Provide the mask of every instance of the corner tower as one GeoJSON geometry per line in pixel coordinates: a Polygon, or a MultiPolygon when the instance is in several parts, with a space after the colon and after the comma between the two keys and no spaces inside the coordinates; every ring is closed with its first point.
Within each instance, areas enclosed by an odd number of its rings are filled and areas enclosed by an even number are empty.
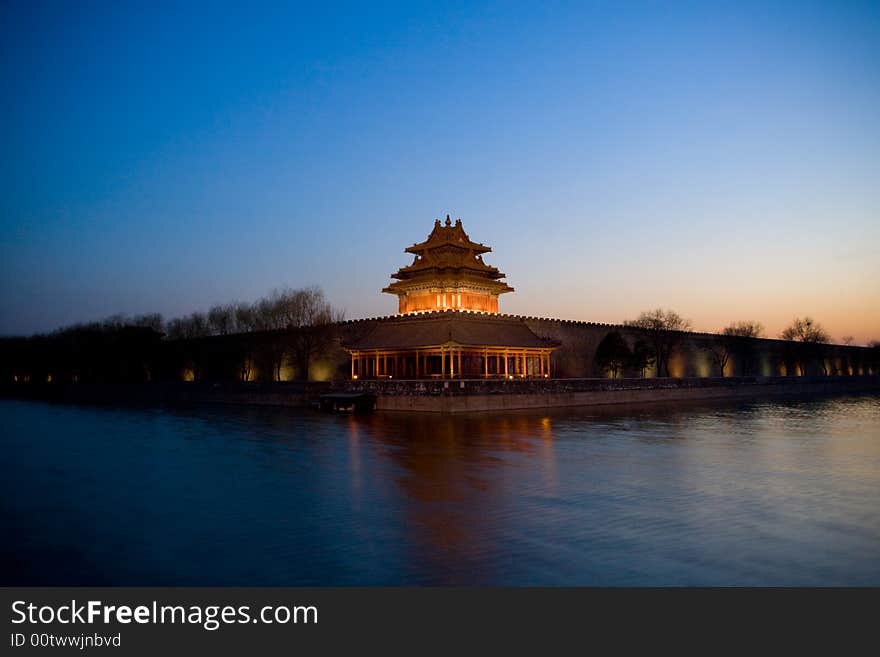
{"type": "Polygon", "coordinates": [[[496,268],[485,264],[482,259],[483,254],[491,252],[491,248],[480,243],[472,242],[464,231],[460,218],[453,224],[448,214],[443,226],[438,218],[426,241],[407,247],[404,252],[414,254],[414,261],[409,265],[401,268],[390,277],[397,280],[381,291],[397,295],[399,300],[399,314],[448,309],[455,309],[498,313],[498,296],[515,290],[500,279],[506,276],[496,268]]]}

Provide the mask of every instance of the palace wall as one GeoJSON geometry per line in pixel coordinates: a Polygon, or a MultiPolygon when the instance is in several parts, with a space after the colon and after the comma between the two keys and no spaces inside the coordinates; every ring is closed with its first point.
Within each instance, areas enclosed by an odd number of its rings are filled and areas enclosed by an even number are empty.
{"type": "MultiPolygon", "coordinates": [[[[817,355],[802,360],[797,352],[803,345],[776,339],[758,338],[745,340],[753,346],[747,362],[733,354],[724,367],[724,376],[781,376],[837,374],[867,374],[877,370],[876,352],[866,347],[835,345],[817,345],[817,355]]],[[[627,326],[524,316],[501,315],[497,317],[521,319],[537,336],[558,341],[560,345],[550,358],[553,378],[600,378],[609,376],[595,362],[596,351],[600,343],[613,331],[620,332],[632,347],[639,335],[627,326]]],[[[713,377],[721,374],[710,350],[724,337],[713,334],[688,332],[681,335],[681,341],[672,354],[669,363],[670,377],[713,377]]],[[[378,322],[395,321],[392,316],[367,320],[354,320],[340,324],[340,336],[351,335],[360,330],[369,332],[378,322]]],[[[655,364],[644,371],[624,370],[621,375],[633,377],[657,377],[657,369],[655,364]]],[[[348,361],[344,351],[332,359],[348,361]]]]}
{"type": "MultiPolygon", "coordinates": [[[[866,347],[835,345],[817,345],[813,352],[803,357],[801,344],[775,339],[744,339],[750,346],[747,360],[732,353],[724,369],[724,376],[816,376],[842,374],[868,374],[878,372],[877,351],[866,347]]],[[[640,335],[627,326],[503,314],[496,317],[521,319],[538,337],[551,339],[561,344],[551,355],[552,378],[604,378],[610,376],[595,363],[598,345],[611,333],[617,330],[633,346],[640,335]]],[[[670,356],[669,367],[670,377],[719,377],[721,373],[711,351],[724,337],[714,334],[687,332],[680,335],[681,341],[670,356]]],[[[333,371],[342,379],[349,375],[349,357],[342,345],[365,335],[379,323],[396,321],[398,315],[360,320],[350,320],[337,325],[332,347],[318,357],[314,367],[322,373],[333,371]]],[[[657,377],[657,368],[655,364],[642,371],[626,369],[619,376],[634,377],[657,377]]]]}
{"type": "MultiPolygon", "coordinates": [[[[142,344],[137,342],[116,354],[102,349],[99,354],[106,362],[100,368],[78,353],[69,353],[30,339],[10,339],[0,351],[0,383],[57,381],[90,383],[183,381],[254,382],[305,380],[296,331],[283,330],[172,341],[160,340],[158,334],[142,344]]],[[[836,345],[809,345],[773,339],[748,339],[748,358],[731,355],[723,376],[791,376],[866,375],[880,372],[879,349],[836,345]]],[[[553,379],[604,378],[611,376],[596,364],[596,350],[609,333],[618,331],[632,348],[639,336],[630,327],[555,319],[504,315],[484,315],[508,321],[513,318],[521,320],[537,335],[560,343],[551,356],[551,375],[553,379]]],[[[320,337],[321,348],[309,358],[308,381],[342,381],[350,379],[350,356],[343,346],[361,340],[380,323],[436,317],[433,312],[422,315],[392,316],[344,321],[327,328],[320,337]]],[[[700,333],[684,333],[668,364],[671,378],[719,377],[721,373],[711,351],[722,342],[722,336],[700,333]]],[[[632,378],[656,378],[656,365],[640,371],[625,367],[617,376],[632,378]]]]}

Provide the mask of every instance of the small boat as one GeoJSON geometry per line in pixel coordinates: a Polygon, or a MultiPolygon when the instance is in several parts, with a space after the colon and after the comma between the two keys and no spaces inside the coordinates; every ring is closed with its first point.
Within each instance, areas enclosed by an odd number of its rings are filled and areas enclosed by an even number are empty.
{"type": "Polygon", "coordinates": [[[375,397],[372,393],[356,392],[337,392],[335,393],[328,393],[320,396],[319,401],[319,405],[320,409],[327,412],[344,413],[355,413],[368,412],[373,410],[375,406],[375,397]]]}

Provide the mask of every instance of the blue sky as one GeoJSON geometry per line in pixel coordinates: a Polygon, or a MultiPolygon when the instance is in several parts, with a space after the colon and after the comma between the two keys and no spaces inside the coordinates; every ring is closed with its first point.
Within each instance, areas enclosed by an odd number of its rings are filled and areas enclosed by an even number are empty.
{"type": "Polygon", "coordinates": [[[273,3],[5,3],[0,8],[0,223],[0,334],[28,333],[117,313],[160,312],[169,317],[230,300],[252,300],[277,287],[319,284],[349,318],[394,313],[397,300],[381,293],[390,273],[408,262],[401,249],[425,238],[437,216],[461,217],[472,238],[494,246],[486,260],[500,267],[517,291],[502,299],[503,311],[616,323],[657,305],[674,308],[701,330],[718,330],[732,320],[759,319],[773,336],[795,316],[811,314],[837,337],[880,338],[880,6],[876,3],[435,3],[305,5],[273,3]]]}

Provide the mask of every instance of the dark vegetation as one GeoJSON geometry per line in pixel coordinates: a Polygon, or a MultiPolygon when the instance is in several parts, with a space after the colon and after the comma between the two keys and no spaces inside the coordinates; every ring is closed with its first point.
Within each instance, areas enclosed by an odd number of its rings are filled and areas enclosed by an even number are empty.
{"type": "MultiPolygon", "coordinates": [[[[67,383],[130,383],[186,380],[228,382],[307,380],[316,355],[325,352],[335,338],[334,324],[343,319],[343,313],[333,308],[318,287],[279,290],[253,303],[218,304],[207,311],[164,321],[161,315],[114,316],[102,321],[65,327],[48,334],[0,339],[0,383],[50,382],[67,383]]],[[[659,376],[669,376],[669,359],[687,343],[708,353],[716,375],[758,375],[758,339],[763,333],[763,326],[754,321],[729,324],[716,336],[705,338],[688,333],[691,323],[673,311],[658,309],[644,313],[607,334],[598,346],[594,358],[599,369],[612,377],[645,376],[648,369],[656,367],[659,376]]],[[[838,375],[880,369],[880,342],[869,343],[869,350],[856,351],[845,346],[830,345],[828,333],[812,318],[796,319],[780,336],[784,341],[775,351],[777,362],[789,376],[812,374],[838,375]]],[[[348,365],[328,375],[347,378],[348,365]]]]}
{"type": "MultiPolygon", "coordinates": [[[[613,378],[624,376],[645,376],[646,369],[656,366],[658,376],[669,377],[669,361],[687,339],[692,339],[690,322],[674,311],[657,309],[641,313],[637,319],[625,321],[621,329],[609,332],[598,345],[594,360],[600,370],[613,378]]],[[[822,326],[809,317],[795,319],[779,336],[783,342],[776,365],[781,365],[789,376],[803,376],[811,372],[829,375],[852,374],[860,367],[876,371],[880,362],[880,342],[874,341],[867,345],[871,350],[866,359],[861,355],[856,363],[852,350],[844,349],[854,341],[851,337],[844,337],[841,346],[830,345],[831,339],[822,326]]],[[[761,323],[753,321],[733,322],[710,339],[694,339],[694,346],[708,354],[713,367],[713,375],[723,377],[733,370],[740,377],[758,375],[758,338],[763,336],[764,328],[761,323]]]]}
{"type": "Polygon", "coordinates": [[[277,291],[253,303],[236,303],[214,306],[206,313],[195,313],[166,322],[157,314],[129,317],[118,315],[99,322],[73,325],[50,333],[25,337],[0,338],[0,382],[126,383],[182,379],[237,381],[252,381],[258,371],[262,380],[280,380],[283,363],[291,363],[297,379],[306,379],[313,356],[324,349],[332,338],[332,323],[343,320],[343,313],[333,308],[318,287],[277,291]]]}

